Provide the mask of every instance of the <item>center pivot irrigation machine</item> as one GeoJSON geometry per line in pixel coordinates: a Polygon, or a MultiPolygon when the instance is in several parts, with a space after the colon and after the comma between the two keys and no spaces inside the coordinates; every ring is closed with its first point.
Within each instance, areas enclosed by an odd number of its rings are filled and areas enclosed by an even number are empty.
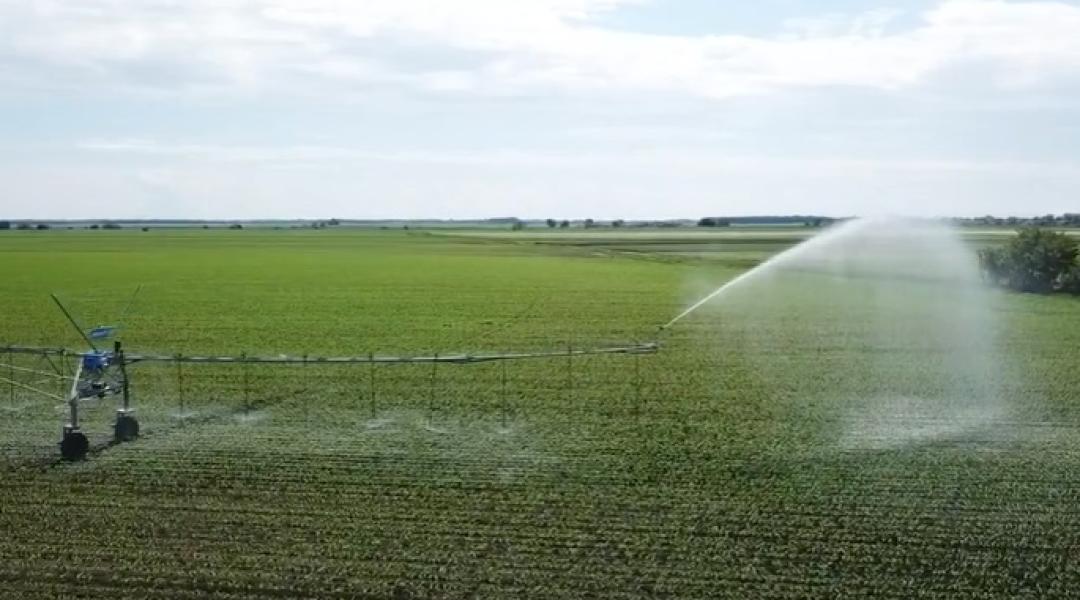
{"type": "MultiPolygon", "coordinates": [[[[69,461],[78,461],[86,457],[90,448],[89,439],[80,428],[79,411],[81,402],[113,396],[121,396],[114,426],[114,442],[125,442],[135,440],[139,434],[139,424],[132,406],[132,387],[128,367],[137,363],[150,362],[221,364],[266,364],[270,365],[313,364],[362,365],[405,363],[413,364],[426,363],[472,364],[499,361],[605,354],[646,354],[658,352],[659,342],[640,343],[622,346],[512,353],[460,354],[403,357],[375,355],[342,357],[250,356],[185,356],[181,355],[128,353],[116,337],[121,328],[117,325],[100,325],[88,328],[80,324],[56,295],[50,297],[89,349],[79,351],[59,347],[9,346],[4,349],[9,353],[35,355],[49,361],[59,360],[59,373],[68,373],[65,361],[76,361],[72,371],[70,390],[64,400],[68,406],[68,421],[64,424],[59,445],[62,458],[69,461]]],[[[6,378],[0,375],[0,381],[51,397],[51,393],[19,383],[10,376],[6,378]]],[[[122,314],[126,314],[140,291],[137,287],[122,314]]]]}

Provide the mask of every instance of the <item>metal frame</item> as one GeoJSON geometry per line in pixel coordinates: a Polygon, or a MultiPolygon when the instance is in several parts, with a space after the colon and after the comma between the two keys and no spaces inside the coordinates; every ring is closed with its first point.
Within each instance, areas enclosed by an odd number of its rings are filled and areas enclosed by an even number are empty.
{"type": "MultiPolygon", "coordinates": [[[[115,441],[129,441],[138,437],[138,424],[131,406],[131,383],[127,367],[140,363],[176,363],[179,369],[184,364],[256,364],[279,365],[311,364],[332,365],[371,365],[369,386],[373,386],[374,367],[379,364],[431,364],[434,370],[441,363],[459,365],[564,357],[571,366],[574,357],[593,355],[636,355],[657,353],[660,345],[656,342],[617,346],[574,349],[571,345],[564,349],[528,352],[435,354],[427,356],[390,356],[373,354],[341,357],[220,355],[202,356],[126,353],[120,341],[115,341],[113,350],[74,351],[66,348],[10,345],[3,348],[10,360],[14,354],[33,355],[49,360],[53,357],[78,359],[67,400],[70,420],[64,426],[60,445],[62,457],[68,460],[81,460],[89,452],[89,441],[80,429],[79,402],[94,397],[103,398],[110,394],[122,397],[115,424],[115,441]],[[105,365],[99,368],[89,368],[94,363],[105,365]]],[[[10,384],[26,387],[11,379],[10,384]]],[[[373,391],[370,401],[374,407],[373,391]]]]}
{"type": "MultiPolygon", "coordinates": [[[[379,364],[432,364],[432,386],[430,404],[433,408],[435,383],[438,365],[442,363],[462,365],[502,361],[566,357],[570,390],[572,394],[573,360],[575,356],[610,354],[629,354],[636,355],[658,352],[658,342],[640,343],[629,345],[575,349],[569,344],[565,349],[527,352],[435,354],[430,356],[382,356],[371,353],[365,356],[321,357],[280,355],[276,356],[223,355],[187,356],[180,354],[128,354],[117,339],[111,351],[99,349],[93,340],[111,337],[119,326],[98,326],[88,332],[75,318],[55,294],[49,295],[67,320],[91,350],[75,351],[66,348],[10,345],[4,348],[8,356],[9,384],[57,398],[64,397],[21,384],[14,379],[13,354],[35,355],[47,360],[62,382],[67,378],[66,359],[74,358],[78,360],[66,401],[69,407],[69,421],[63,428],[63,435],[60,445],[62,456],[69,461],[83,459],[89,450],[89,441],[80,429],[79,404],[81,400],[110,395],[121,395],[121,404],[116,413],[115,440],[119,442],[135,439],[138,435],[138,422],[131,407],[131,394],[128,366],[143,362],[177,363],[181,400],[183,402],[182,365],[186,363],[207,364],[265,364],[278,365],[301,364],[344,365],[371,365],[369,380],[372,411],[375,405],[374,390],[374,365],[379,364]],[[59,367],[53,362],[52,357],[60,357],[59,367]]],[[[126,316],[140,290],[138,286],[121,313],[126,316]]],[[[505,392],[505,364],[502,384],[505,392]]],[[[245,368],[245,394],[247,389],[245,368]]]]}
{"type": "MultiPolygon", "coordinates": [[[[396,356],[378,355],[333,357],[291,356],[208,355],[207,356],[124,353],[124,365],[142,362],[256,364],[357,364],[380,363],[444,363],[467,364],[506,360],[518,360],[534,358],[547,358],[605,354],[643,354],[656,353],[659,349],[659,344],[655,342],[628,345],[580,349],[567,348],[558,350],[514,353],[438,354],[427,356],[396,356]]],[[[95,354],[91,352],[80,352],[60,347],[42,347],[13,345],[4,347],[3,351],[18,354],[31,354],[45,356],[58,356],[79,357],[95,354]]]]}

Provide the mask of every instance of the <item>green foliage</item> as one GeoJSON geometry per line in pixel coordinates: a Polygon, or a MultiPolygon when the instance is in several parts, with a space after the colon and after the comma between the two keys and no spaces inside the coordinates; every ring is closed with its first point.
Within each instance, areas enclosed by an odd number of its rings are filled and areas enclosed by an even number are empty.
{"type": "Polygon", "coordinates": [[[1060,281],[1060,287],[1061,291],[1067,293],[1075,295],[1080,295],[1080,264],[1075,265],[1063,274],[1060,281]]]}
{"type": "Polygon", "coordinates": [[[1059,291],[1075,292],[1078,251],[1077,239],[1062,233],[1038,228],[1024,228],[1017,235],[1002,246],[984,248],[979,251],[980,262],[986,276],[995,283],[1018,291],[1036,293],[1049,293],[1059,291]]]}
{"type": "Polygon", "coordinates": [[[12,228],[11,223],[10,221],[4,220],[0,220],[0,230],[9,230],[12,228]]]}

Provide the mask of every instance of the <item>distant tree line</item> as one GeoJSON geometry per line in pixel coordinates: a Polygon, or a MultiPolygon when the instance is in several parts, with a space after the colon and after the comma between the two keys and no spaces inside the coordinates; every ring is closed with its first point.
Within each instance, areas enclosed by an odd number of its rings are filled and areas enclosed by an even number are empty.
{"type": "MultiPolygon", "coordinates": [[[[36,224],[28,222],[20,222],[14,225],[14,229],[23,231],[28,230],[47,230],[52,227],[47,223],[38,223],[36,224]]],[[[13,229],[12,222],[4,220],[6,221],[0,221],[0,230],[8,230],[13,229]]]]}
{"type": "MultiPolygon", "coordinates": [[[[559,220],[548,218],[543,223],[550,229],[560,228],[565,229],[572,227],[573,223],[568,219],[559,220]]],[[[591,229],[605,226],[602,222],[596,220],[591,218],[588,218],[581,221],[581,226],[586,229],[591,229]]],[[[616,219],[608,222],[609,227],[618,228],[626,226],[626,221],[622,219],[616,219]]],[[[517,219],[512,224],[512,229],[519,230],[526,228],[526,221],[517,219]]]]}
{"type": "MultiPolygon", "coordinates": [[[[0,231],[7,230],[47,230],[52,228],[53,224],[42,222],[0,220],[0,231]]],[[[201,224],[202,229],[210,229],[210,224],[202,221],[188,220],[135,220],[123,222],[137,226],[143,223],[177,225],[192,225],[201,224]]],[[[108,220],[79,225],[90,230],[117,230],[125,228],[120,222],[108,220]]],[[[336,218],[325,220],[312,221],[305,226],[317,229],[339,226],[342,221],[336,218]]],[[[236,222],[225,225],[229,229],[243,229],[243,224],[236,222]]],[[[73,224],[68,224],[65,229],[75,229],[73,224]]],[[[150,227],[142,226],[141,231],[148,231],[150,227]]],[[[70,223],[61,220],[59,228],[63,228],[64,223],[70,223]]],[[[295,225],[290,228],[298,227],[295,225]]]]}
{"type": "Polygon", "coordinates": [[[1066,234],[1036,227],[1027,227],[1020,230],[1018,234],[1003,245],[981,249],[978,256],[985,277],[994,284],[1021,292],[1045,294],[1059,292],[1080,295],[1080,241],[1066,234]]]}
{"type": "Polygon", "coordinates": [[[1046,214],[1041,216],[1027,217],[997,217],[989,215],[971,218],[960,218],[952,219],[953,223],[963,226],[990,226],[1013,227],[1080,227],[1080,213],[1065,213],[1061,215],[1046,214]]]}
{"type": "Polygon", "coordinates": [[[731,223],[730,219],[710,217],[700,218],[697,224],[698,227],[730,227],[731,223]]]}
{"type": "Polygon", "coordinates": [[[549,218],[545,220],[546,227],[553,229],[557,227],[568,228],[570,224],[568,220],[558,221],[554,219],[549,218]]]}
{"type": "MultiPolygon", "coordinates": [[[[41,222],[35,223],[27,221],[21,221],[13,224],[10,220],[0,220],[0,230],[9,230],[13,229],[22,231],[31,230],[48,230],[53,228],[50,223],[41,222]]],[[[118,223],[110,222],[106,222],[102,224],[94,223],[86,226],[87,229],[95,230],[100,229],[122,229],[118,223]]],[[[68,225],[66,229],[73,229],[73,226],[68,225]]]]}
{"type": "Polygon", "coordinates": [[[728,227],[734,225],[791,225],[811,227],[820,227],[830,224],[836,220],[830,217],[807,215],[781,215],[777,216],[752,216],[730,217],[704,217],[698,220],[697,227],[728,227]]]}

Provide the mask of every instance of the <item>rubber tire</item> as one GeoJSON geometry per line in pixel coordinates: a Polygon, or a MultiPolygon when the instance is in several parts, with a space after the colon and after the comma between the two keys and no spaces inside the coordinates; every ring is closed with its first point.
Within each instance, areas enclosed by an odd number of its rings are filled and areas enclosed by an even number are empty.
{"type": "Polygon", "coordinates": [[[78,431],[73,431],[65,434],[60,444],[61,455],[64,460],[73,462],[83,460],[87,455],[89,448],[89,442],[87,437],[82,433],[78,431]]]}
{"type": "Polygon", "coordinates": [[[134,440],[139,436],[139,424],[135,417],[128,415],[122,415],[117,418],[114,429],[115,439],[120,442],[126,442],[134,440]]]}

